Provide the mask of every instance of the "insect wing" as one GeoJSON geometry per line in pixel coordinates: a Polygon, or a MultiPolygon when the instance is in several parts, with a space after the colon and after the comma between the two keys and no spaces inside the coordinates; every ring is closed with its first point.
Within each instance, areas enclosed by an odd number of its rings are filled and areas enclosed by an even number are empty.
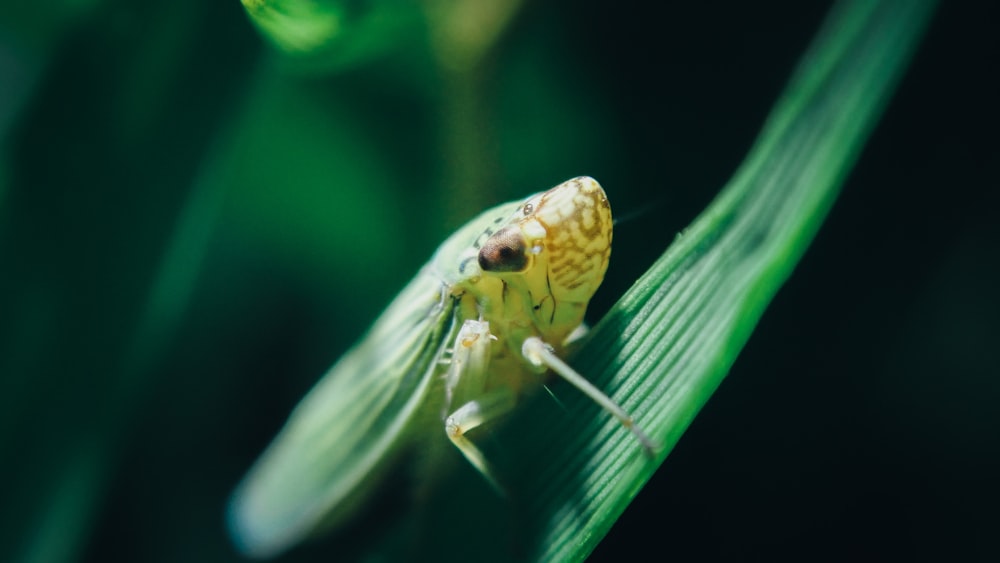
{"type": "Polygon", "coordinates": [[[229,508],[229,524],[235,543],[247,555],[265,557],[278,554],[317,530],[348,516],[378,474],[388,465],[408,437],[407,428],[425,400],[440,356],[455,325],[453,300],[442,294],[443,281],[423,271],[397,297],[360,343],[337,362],[292,412],[287,423],[236,490],[229,508]]]}
{"type": "MultiPolygon", "coordinates": [[[[467,279],[464,264],[475,261],[476,245],[519,210],[522,202],[510,202],[488,210],[459,229],[440,246],[430,262],[396,298],[360,343],[341,358],[296,407],[282,430],[258,460],[233,495],[228,514],[231,535],[238,548],[250,557],[275,556],[321,528],[332,527],[350,515],[415,430],[413,423],[426,403],[445,399],[428,395],[446,347],[452,343],[464,319],[450,293],[467,279]]],[[[443,423],[436,431],[444,438],[443,423]]]]}

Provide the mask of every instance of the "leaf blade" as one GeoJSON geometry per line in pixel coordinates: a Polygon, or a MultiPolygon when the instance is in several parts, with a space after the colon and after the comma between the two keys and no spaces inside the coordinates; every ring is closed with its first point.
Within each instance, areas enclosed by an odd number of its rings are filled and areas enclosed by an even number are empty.
{"type": "MultiPolygon", "coordinates": [[[[532,544],[531,560],[580,560],[589,554],[645,483],[723,379],[771,299],[790,274],[820,226],[911,55],[933,11],[933,2],[842,2],[836,6],[778,102],[750,154],[724,190],[596,327],[574,364],[590,367],[596,383],[635,415],[639,423],[666,446],[654,461],[643,463],[634,440],[576,396],[566,399],[575,419],[592,420],[579,429],[566,417],[546,417],[544,404],[521,416],[541,432],[529,433],[522,422],[515,422],[507,436],[530,436],[531,441],[549,445],[545,460],[560,470],[543,480],[524,474],[520,480],[532,502],[528,511],[539,531],[532,544]]],[[[547,451],[545,447],[524,445],[533,452],[547,451]]]]}

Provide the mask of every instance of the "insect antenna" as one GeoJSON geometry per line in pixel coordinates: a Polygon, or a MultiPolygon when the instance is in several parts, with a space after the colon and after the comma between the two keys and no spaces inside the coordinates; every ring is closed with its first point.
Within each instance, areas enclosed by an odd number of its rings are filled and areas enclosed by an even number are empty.
{"type": "Polygon", "coordinates": [[[670,197],[662,195],[655,200],[630,211],[616,215],[612,223],[616,229],[621,225],[638,219],[649,213],[665,207],[669,201],[670,197]]]}

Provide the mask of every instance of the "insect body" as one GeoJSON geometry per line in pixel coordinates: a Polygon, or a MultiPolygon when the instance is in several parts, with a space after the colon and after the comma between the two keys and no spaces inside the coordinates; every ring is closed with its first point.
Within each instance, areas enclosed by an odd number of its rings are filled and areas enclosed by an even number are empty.
{"type": "Polygon", "coordinates": [[[545,371],[551,369],[591,397],[628,427],[648,450],[654,445],[619,406],[558,358],[567,341],[581,329],[586,306],[603,279],[610,254],[612,219],[606,195],[596,180],[581,176],[519,202],[505,204],[486,211],[447,239],[420,273],[397,297],[360,343],[347,353],[295,408],[286,424],[237,489],[229,513],[234,541],[249,555],[268,556],[283,551],[318,528],[338,523],[360,502],[376,476],[392,462],[396,454],[428,431],[423,421],[438,419],[439,429],[494,486],[501,489],[494,470],[465,433],[510,411],[524,394],[541,385],[545,371]]]}

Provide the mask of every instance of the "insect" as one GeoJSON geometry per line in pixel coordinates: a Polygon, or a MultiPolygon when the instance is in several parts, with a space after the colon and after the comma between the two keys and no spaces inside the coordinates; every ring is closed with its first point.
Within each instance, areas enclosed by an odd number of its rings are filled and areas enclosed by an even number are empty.
{"type": "Polygon", "coordinates": [[[372,483],[392,462],[397,453],[427,437],[428,425],[445,436],[492,485],[502,491],[498,475],[466,433],[511,411],[523,395],[540,386],[548,369],[567,380],[621,421],[650,452],[655,446],[625,411],[559,358],[567,343],[581,334],[586,306],[603,279],[610,255],[612,220],[606,193],[594,179],[580,176],[520,202],[506,203],[484,212],[448,238],[410,284],[405,287],[359,343],[342,357],[295,408],[286,424],[235,491],[228,515],[234,542],[247,554],[264,557],[278,554],[320,528],[340,523],[361,502],[372,483]]]}

